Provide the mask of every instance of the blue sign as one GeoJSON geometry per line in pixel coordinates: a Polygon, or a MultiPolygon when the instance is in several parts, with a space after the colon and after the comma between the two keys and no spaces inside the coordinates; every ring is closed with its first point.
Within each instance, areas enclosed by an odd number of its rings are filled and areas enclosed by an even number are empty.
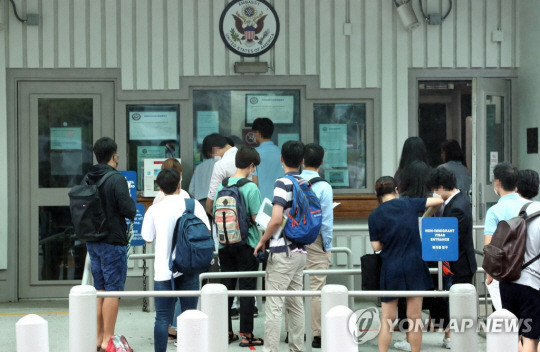
{"type": "Polygon", "coordinates": [[[141,246],[145,244],[146,243],[144,239],[142,237],[141,232],[142,224],[145,212],[145,208],[144,204],[140,203],[136,203],[136,206],[137,210],[135,218],[133,222],[133,237],[131,242],[131,246],[141,246]]]}
{"type": "Polygon", "coordinates": [[[424,261],[456,261],[459,255],[458,248],[458,220],[454,217],[427,217],[422,219],[422,257],[424,261]]]}
{"type": "Polygon", "coordinates": [[[129,189],[131,198],[135,201],[137,200],[137,175],[135,171],[120,171],[120,172],[125,178],[128,184],[129,189]]]}

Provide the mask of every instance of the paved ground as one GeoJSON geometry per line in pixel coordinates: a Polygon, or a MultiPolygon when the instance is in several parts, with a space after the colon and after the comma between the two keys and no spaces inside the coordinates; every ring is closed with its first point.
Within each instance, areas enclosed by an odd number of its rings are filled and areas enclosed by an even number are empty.
{"type": "MultiPolygon", "coordinates": [[[[49,335],[49,351],[54,352],[68,352],[68,300],[63,301],[34,301],[14,303],[0,303],[0,352],[16,352],[15,323],[25,315],[31,313],[38,314],[48,321],[49,335]]],[[[142,300],[124,299],[121,302],[119,317],[117,324],[117,333],[124,334],[136,352],[153,352],[153,332],[154,314],[142,312],[142,300]]],[[[424,333],[422,351],[436,352],[441,351],[450,351],[441,347],[443,333],[424,333]]],[[[264,314],[260,314],[255,320],[254,334],[259,337],[264,335],[264,314]]],[[[359,351],[377,351],[376,339],[359,346],[359,351]]],[[[479,343],[476,348],[472,347],[470,351],[486,351],[485,339],[479,337],[479,343]]],[[[249,349],[240,347],[235,343],[230,345],[228,351],[249,351],[249,349]]],[[[405,338],[403,333],[395,333],[393,339],[396,340],[405,338]]],[[[171,352],[176,351],[176,347],[171,343],[167,349],[171,352]]],[[[287,345],[282,342],[280,351],[288,351],[287,345]]],[[[234,328],[238,328],[238,319],[232,323],[234,328]]],[[[371,305],[365,302],[362,306],[371,305]]],[[[282,341],[286,334],[282,333],[282,341]]],[[[389,351],[398,351],[393,348],[389,351]]]]}

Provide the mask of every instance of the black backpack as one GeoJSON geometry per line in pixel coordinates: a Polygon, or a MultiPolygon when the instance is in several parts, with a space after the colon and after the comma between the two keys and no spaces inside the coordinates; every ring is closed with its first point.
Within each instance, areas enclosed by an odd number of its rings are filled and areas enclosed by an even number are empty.
{"type": "Polygon", "coordinates": [[[106,216],[104,211],[102,202],[100,197],[99,188],[109,177],[117,173],[117,171],[109,171],[95,184],[91,184],[87,174],[81,184],[73,187],[68,194],[70,199],[70,211],[75,234],[80,240],[87,241],[99,241],[105,238],[109,234],[105,231],[106,225],[106,216]]]}

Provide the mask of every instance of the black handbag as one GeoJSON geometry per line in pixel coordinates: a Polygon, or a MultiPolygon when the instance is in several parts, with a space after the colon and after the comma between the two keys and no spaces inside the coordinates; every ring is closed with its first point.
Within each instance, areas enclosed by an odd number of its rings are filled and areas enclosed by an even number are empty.
{"type": "Polygon", "coordinates": [[[362,290],[380,290],[380,278],[381,274],[382,260],[380,254],[366,254],[360,258],[361,262],[362,278],[362,290]]]}

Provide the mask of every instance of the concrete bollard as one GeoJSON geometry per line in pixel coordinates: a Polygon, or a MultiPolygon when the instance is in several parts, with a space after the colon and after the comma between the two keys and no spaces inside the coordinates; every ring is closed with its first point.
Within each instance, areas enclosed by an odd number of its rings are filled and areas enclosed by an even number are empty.
{"type": "Polygon", "coordinates": [[[477,346],[478,341],[477,326],[477,305],[476,290],[474,286],[470,284],[455,284],[450,288],[449,299],[449,310],[451,322],[449,327],[452,331],[451,352],[460,352],[469,350],[471,346],[477,346]],[[452,329],[452,324],[456,324],[455,329],[452,329]]]}
{"type": "Polygon", "coordinates": [[[97,333],[97,302],[96,291],[93,286],[85,285],[79,285],[72,288],[69,295],[69,352],[94,352],[96,349],[97,333]]]}
{"type": "Polygon", "coordinates": [[[16,342],[17,352],[49,352],[48,322],[41,317],[35,314],[29,314],[18,320],[16,324],[16,342]]]}
{"type": "Polygon", "coordinates": [[[197,310],[186,310],[178,317],[177,348],[178,352],[190,351],[209,352],[209,347],[210,335],[208,315],[197,310]]]}
{"type": "Polygon", "coordinates": [[[324,317],[325,325],[327,328],[326,336],[327,342],[327,352],[358,352],[358,346],[354,335],[353,334],[357,328],[355,323],[351,328],[350,321],[353,311],[347,307],[343,306],[335,306],[328,311],[324,317]]]}
{"type": "Polygon", "coordinates": [[[208,345],[208,352],[222,352],[228,350],[228,292],[226,287],[221,284],[206,284],[201,291],[201,311],[205,313],[208,317],[208,329],[210,338],[208,345]]]}
{"type": "Polygon", "coordinates": [[[492,352],[518,352],[518,347],[519,321],[515,315],[506,309],[498,309],[487,318],[486,339],[486,350],[492,352]]]}
{"type": "MultiPolygon", "coordinates": [[[[346,286],[341,285],[337,285],[327,284],[322,288],[321,295],[321,317],[325,317],[328,312],[334,307],[339,306],[348,306],[348,290],[346,286]]],[[[328,347],[327,331],[325,319],[321,319],[321,352],[328,352],[328,347]]],[[[311,344],[309,342],[308,346],[309,348],[311,344]]]]}

